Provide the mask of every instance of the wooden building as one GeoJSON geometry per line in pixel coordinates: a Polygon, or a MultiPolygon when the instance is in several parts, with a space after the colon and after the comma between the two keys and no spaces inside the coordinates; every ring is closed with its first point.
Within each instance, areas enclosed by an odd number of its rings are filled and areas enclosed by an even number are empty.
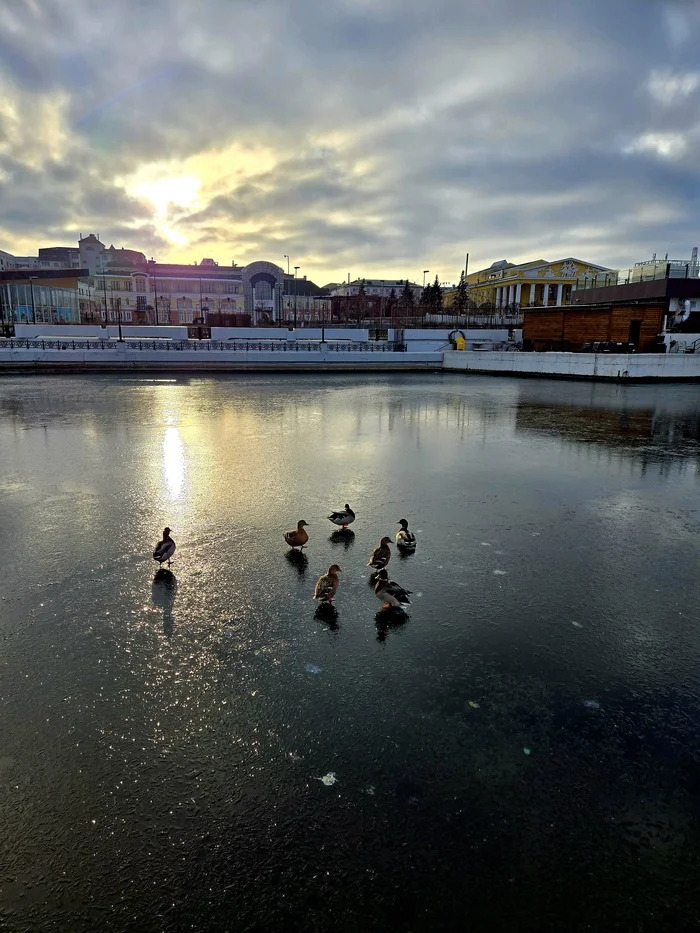
{"type": "Polygon", "coordinates": [[[638,303],[634,304],[571,305],[555,308],[524,308],[523,337],[523,349],[538,351],[581,351],[597,349],[614,349],[623,352],[663,352],[663,341],[659,337],[663,328],[663,319],[666,309],[663,302],[638,303]]]}

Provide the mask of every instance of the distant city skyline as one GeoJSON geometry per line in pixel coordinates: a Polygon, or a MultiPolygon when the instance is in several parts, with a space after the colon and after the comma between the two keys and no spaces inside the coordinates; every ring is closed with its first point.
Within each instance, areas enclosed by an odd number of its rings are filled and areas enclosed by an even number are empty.
{"type": "Polygon", "coordinates": [[[700,5],[689,0],[549,2],[438,0],[429,6],[414,0],[306,0],[302,3],[213,0],[116,1],[98,8],[84,0],[46,0],[0,10],[0,250],[25,257],[41,246],[73,246],[81,232],[100,232],[103,242],[142,251],[162,262],[191,262],[204,256],[243,266],[262,257],[286,268],[285,257],[320,284],[364,277],[421,280],[424,268],[444,282],[456,282],[468,251],[471,271],[503,259],[519,261],[573,255],[609,267],[627,267],[656,253],[684,259],[700,239],[697,217],[700,168],[695,157],[698,139],[700,5]]]}

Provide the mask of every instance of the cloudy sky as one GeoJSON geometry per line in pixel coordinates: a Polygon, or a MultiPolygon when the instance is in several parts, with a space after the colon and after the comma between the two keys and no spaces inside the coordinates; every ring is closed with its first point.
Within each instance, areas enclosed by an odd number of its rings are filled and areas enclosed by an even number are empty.
{"type": "Polygon", "coordinates": [[[700,239],[700,2],[691,0],[309,0],[0,0],[0,249],[34,255],[39,245],[73,245],[79,233],[98,232],[106,243],[140,249],[159,260],[193,261],[209,255],[222,263],[267,259],[284,265],[284,254],[319,284],[359,275],[421,278],[423,268],[445,281],[456,280],[469,250],[471,271],[499,260],[553,259],[570,255],[617,268],[660,252],[683,258],[700,239]]]}

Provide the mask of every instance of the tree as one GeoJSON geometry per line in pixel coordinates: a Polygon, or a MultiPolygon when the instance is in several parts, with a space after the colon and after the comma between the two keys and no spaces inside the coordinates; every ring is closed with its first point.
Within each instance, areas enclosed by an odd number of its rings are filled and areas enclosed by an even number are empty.
{"type": "Polygon", "coordinates": [[[358,317],[357,322],[359,327],[361,320],[365,318],[366,300],[365,280],[361,279],[358,290],[357,300],[358,312],[358,317]]]}
{"type": "Polygon", "coordinates": [[[431,308],[433,300],[433,290],[430,283],[423,288],[419,303],[424,310],[429,312],[431,308]]]}
{"type": "Polygon", "coordinates": [[[468,305],[468,294],[466,280],[464,270],[462,270],[460,277],[459,283],[456,290],[454,298],[454,306],[456,314],[461,317],[467,313],[468,305]]]}
{"type": "Polygon", "coordinates": [[[414,308],[414,296],[413,291],[410,286],[408,280],[405,280],[405,283],[401,293],[400,302],[401,307],[405,314],[406,313],[414,308]]]}
{"type": "Polygon", "coordinates": [[[441,314],[443,310],[443,294],[437,274],[431,290],[431,311],[436,314],[441,314]]]}

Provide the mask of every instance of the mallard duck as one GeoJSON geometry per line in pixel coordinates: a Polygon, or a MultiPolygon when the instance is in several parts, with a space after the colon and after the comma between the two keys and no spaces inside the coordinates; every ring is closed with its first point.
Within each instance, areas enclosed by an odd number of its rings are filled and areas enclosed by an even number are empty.
{"type": "Polygon", "coordinates": [[[391,539],[385,535],[381,540],[379,545],[374,549],[368,562],[368,566],[372,567],[375,572],[379,571],[387,566],[391,557],[391,553],[390,549],[391,539]]]}
{"type": "Polygon", "coordinates": [[[389,581],[387,570],[383,569],[377,573],[377,582],[374,590],[377,597],[383,601],[383,608],[402,608],[411,603],[409,596],[411,591],[406,590],[394,581],[389,581]]]}
{"type": "Polygon", "coordinates": [[[406,552],[415,550],[416,546],[416,537],[408,528],[408,523],[406,519],[401,519],[397,524],[401,525],[401,529],[397,533],[395,538],[397,547],[406,552]]]}
{"type": "Polygon", "coordinates": [[[284,533],[284,539],[287,544],[294,549],[298,547],[301,549],[306,545],[309,539],[308,533],[304,530],[307,524],[304,520],[298,520],[296,531],[288,531],[284,533]]]}
{"type": "Polygon", "coordinates": [[[355,520],[355,514],[351,507],[346,503],[343,511],[336,511],[331,513],[328,517],[330,521],[344,529],[355,520]]]}
{"type": "Polygon", "coordinates": [[[176,544],[170,535],[171,529],[167,526],[163,532],[163,538],[156,546],[153,553],[153,557],[160,565],[167,561],[169,566],[176,549],[176,544]]]}
{"type": "Polygon", "coordinates": [[[318,580],[316,584],[313,599],[319,600],[323,603],[332,603],[337,591],[339,583],[338,573],[342,572],[340,567],[336,564],[332,564],[329,568],[327,573],[322,575],[318,580]]]}

